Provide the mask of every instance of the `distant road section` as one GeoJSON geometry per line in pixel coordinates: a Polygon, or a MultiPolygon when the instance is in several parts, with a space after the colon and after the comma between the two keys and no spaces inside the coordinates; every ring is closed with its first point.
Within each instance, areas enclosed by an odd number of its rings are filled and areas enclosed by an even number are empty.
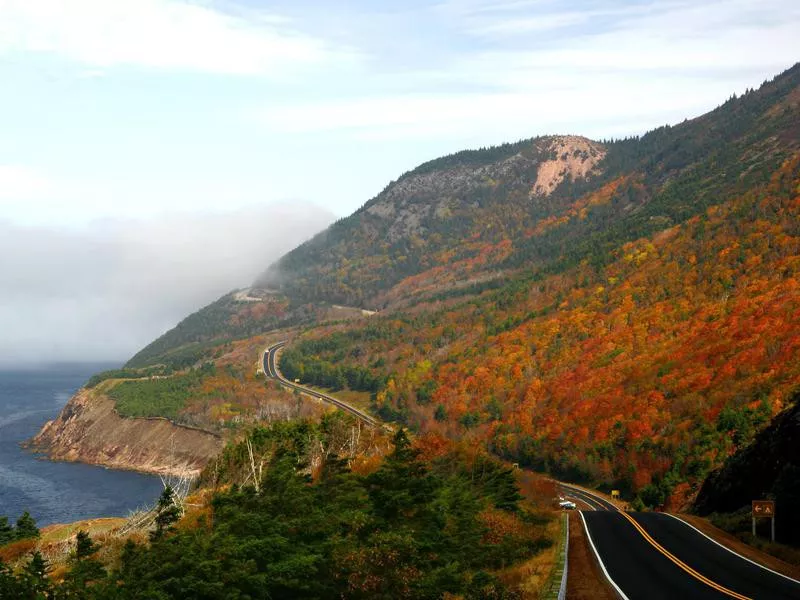
{"type": "Polygon", "coordinates": [[[604,498],[586,491],[562,484],[562,494],[585,501],[593,510],[580,512],[593,550],[604,571],[621,598],[632,600],[669,600],[676,599],[800,600],[800,583],[748,560],[708,538],[685,522],[669,514],[650,512],[624,513],[604,498]]]}
{"type": "Polygon", "coordinates": [[[291,389],[297,390],[308,395],[335,406],[340,409],[353,415],[369,426],[374,427],[379,427],[380,423],[374,418],[362,411],[334,397],[303,386],[295,382],[290,381],[282,376],[278,367],[277,354],[288,342],[282,341],[268,348],[264,351],[262,360],[263,364],[263,369],[266,376],[277,380],[283,385],[291,389]]]}

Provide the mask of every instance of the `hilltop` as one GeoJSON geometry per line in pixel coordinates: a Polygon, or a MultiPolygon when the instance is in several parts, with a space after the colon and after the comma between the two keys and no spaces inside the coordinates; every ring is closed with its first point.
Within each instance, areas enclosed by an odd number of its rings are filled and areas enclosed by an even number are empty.
{"type": "Polygon", "coordinates": [[[232,293],[192,315],[133,357],[131,367],[159,363],[191,364],[204,355],[210,342],[241,338],[271,329],[319,321],[333,304],[376,310],[417,301],[421,295],[499,285],[522,274],[555,275],[588,260],[596,268],[608,263],[624,243],[658,234],[734,196],[764,185],[783,161],[797,152],[800,126],[797,121],[799,66],[795,66],[757,89],[729,99],[712,112],[674,126],[664,126],[639,137],[610,141],[594,141],[575,136],[545,136],[478,150],[464,151],[425,163],[397,179],[359,209],[276,261],[254,282],[248,301],[232,293]]]}
{"type": "MultiPolygon", "coordinates": [[[[230,294],[193,315],[137,354],[128,367],[162,366],[178,386],[129,381],[117,396],[117,407],[137,407],[134,416],[166,416],[178,422],[227,434],[256,419],[264,386],[253,377],[258,354],[270,340],[291,339],[280,366],[288,377],[355,395],[381,417],[451,438],[468,439],[512,461],[607,488],[616,487],[638,504],[688,506],[707,474],[751,441],[786,405],[800,381],[800,198],[800,64],[758,88],[729,99],[708,114],[625,140],[595,141],[576,136],[543,136],[493,148],[462,152],[427,163],[402,176],[356,212],[268,266],[249,291],[230,294]],[[153,401],[143,402],[147,385],[160,388],[153,401]]],[[[269,398],[285,393],[268,386],[269,398]]]]}

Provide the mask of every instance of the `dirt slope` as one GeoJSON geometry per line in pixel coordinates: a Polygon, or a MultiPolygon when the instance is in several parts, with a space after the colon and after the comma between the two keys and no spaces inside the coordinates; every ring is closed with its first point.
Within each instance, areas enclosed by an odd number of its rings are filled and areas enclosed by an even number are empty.
{"type": "Polygon", "coordinates": [[[73,397],[55,420],[48,422],[31,442],[31,447],[47,454],[50,459],[82,462],[115,468],[161,474],[196,475],[210,458],[218,454],[224,444],[223,440],[215,434],[176,425],[165,419],[122,418],[114,411],[114,402],[103,394],[83,389],[73,397]]]}

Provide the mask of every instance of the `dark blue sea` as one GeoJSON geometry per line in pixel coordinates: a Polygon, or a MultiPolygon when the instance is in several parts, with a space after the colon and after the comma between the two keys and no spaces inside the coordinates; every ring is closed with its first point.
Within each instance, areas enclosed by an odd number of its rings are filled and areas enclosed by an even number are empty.
{"type": "Polygon", "coordinates": [[[34,436],[45,422],[55,417],[71,396],[94,373],[117,365],[80,364],[55,366],[34,370],[0,370],[0,516],[8,516],[12,522],[25,510],[29,511],[40,526],[98,517],[125,516],[132,510],[155,501],[161,490],[161,483],[157,477],[81,464],[48,461],[20,447],[21,442],[34,436]]]}

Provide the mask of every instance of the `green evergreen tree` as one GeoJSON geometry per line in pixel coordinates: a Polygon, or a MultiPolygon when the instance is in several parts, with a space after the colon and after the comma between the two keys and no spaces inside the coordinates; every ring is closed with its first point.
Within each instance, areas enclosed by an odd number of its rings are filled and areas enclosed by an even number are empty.
{"type": "Polygon", "coordinates": [[[2,516],[0,519],[0,546],[2,546],[9,543],[15,539],[15,533],[13,528],[8,521],[8,517],[2,516]]]}
{"type": "Polygon", "coordinates": [[[20,597],[28,599],[41,600],[48,599],[52,593],[52,588],[47,575],[49,570],[49,566],[47,562],[37,549],[32,555],[30,560],[24,569],[19,579],[20,589],[22,593],[20,597]]]}
{"type": "Polygon", "coordinates": [[[77,533],[76,540],[75,558],[79,560],[89,557],[97,551],[97,547],[87,532],[82,530],[77,533]]]}
{"type": "Polygon", "coordinates": [[[89,587],[103,578],[106,573],[102,565],[93,555],[98,551],[98,547],[91,539],[88,533],[82,530],[76,535],[76,547],[70,561],[72,567],[65,577],[60,591],[64,592],[66,598],[81,598],[85,596],[85,592],[89,587]]]}
{"type": "Polygon", "coordinates": [[[25,511],[19,518],[16,523],[15,532],[15,539],[19,540],[39,537],[40,533],[35,521],[28,511],[25,511]]]}
{"type": "Polygon", "coordinates": [[[174,491],[171,486],[167,485],[160,496],[156,510],[157,514],[155,520],[156,526],[156,530],[151,533],[151,539],[155,540],[163,538],[163,536],[180,517],[181,512],[179,507],[175,502],[175,496],[174,491]]]}
{"type": "Polygon", "coordinates": [[[10,568],[0,559],[0,598],[16,598],[21,596],[22,594],[18,580],[13,574],[10,568]]]}

